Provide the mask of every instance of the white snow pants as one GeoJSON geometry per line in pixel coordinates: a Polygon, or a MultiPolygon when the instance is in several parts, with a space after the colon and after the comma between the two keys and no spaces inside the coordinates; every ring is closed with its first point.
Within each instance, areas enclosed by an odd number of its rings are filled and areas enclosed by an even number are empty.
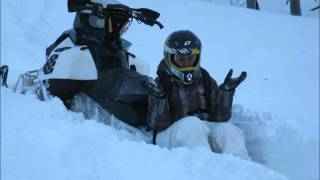
{"type": "Polygon", "coordinates": [[[189,148],[198,147],[205,147],[210,149],[215,152],[224,153],[229,153],[240,157],[244,159],[250,159],[245,144],[245,139],[242,130],[233,124],[228,122],[220,122],[218,123],[203,121],[198,118],[193,116],[189,116],[181,119],[177,121],[165,130],[157,134],[156,141],[157,145],[161,147],[166,147],[170,149],[177,147],[185,147],[189,148]]]}

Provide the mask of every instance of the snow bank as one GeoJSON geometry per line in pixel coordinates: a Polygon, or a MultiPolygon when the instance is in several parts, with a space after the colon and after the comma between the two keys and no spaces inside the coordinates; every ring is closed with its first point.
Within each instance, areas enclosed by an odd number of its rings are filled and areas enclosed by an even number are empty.
{"type": "Polygon", "coordinates": [[[72,179],[108,179],[112,180],[141,179],[167,180],[174,179],[196,179],[239,180],[286,180],[284,176],[261,165],[229,155],[216,154],[202,148],[190,149],[180,148],[169,151],[167,149],[137,141],[133,141],[134,135],[123,132],[92,120],[86,120],[79,114],[68,112],[57,98],[49,102],[40,102],[31,95],[26,96],[15,94],[6,89],[1,89],[1,104],[2,108],[1,119],[1,178],[7,180],[19,180],[30,179],[34,180],[49,179],[55,180],[72,179]]]}
{"type": "Polygon", "coordinates": [[[234,108],[232,121],[242,129],[245,133],[247,142],[246,142],[249,153],[253,160],[254,161],[264,164],[273,169],[284,174],[290,179],[294,180],[307,179],[314,180],[319,179],[319,137],[314,128],[319,126],[307,127],[305,126],[305,131],[301,130],[301,127],[297,128],[292,121],[278,117],[269,113],[259,113],[248,110],[244,110],[243,106],[237,105],[234,108]],[[305,132],[307,129],[310,132],[305,132]]]}

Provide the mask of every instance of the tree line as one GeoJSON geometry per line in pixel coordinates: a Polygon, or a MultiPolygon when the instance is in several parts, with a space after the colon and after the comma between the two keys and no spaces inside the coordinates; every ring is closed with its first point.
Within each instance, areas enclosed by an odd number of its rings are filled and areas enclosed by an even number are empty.
{"type": "MultiPolygon", "coordinates": [[[[242,6],[246,5],[247,8],[251,9],[260,10],[259,4],[258,0],[246,0],[242,1],[238,0],[229,0],[230,4],[236,6],[242,6]]],[[[300,0],[287,0],[285,4],[287,5],[290,4],[290,11],[291,15],[297,16],[301,16],[301,7],[300,0]]],[[[309,10],[314,11],[315,11],[320,9],[320,0],[315,0],[315,3],[318,4],[318,5],[311,9],[309,10]]]]}

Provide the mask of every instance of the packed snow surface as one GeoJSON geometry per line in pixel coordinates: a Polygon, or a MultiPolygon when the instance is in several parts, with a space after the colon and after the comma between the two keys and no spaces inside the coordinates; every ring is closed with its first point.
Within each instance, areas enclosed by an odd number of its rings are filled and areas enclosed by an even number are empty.
{"type": "MultiPolygon", "coordinates": [[[[8,180],[30,179],[34,180],[51,179],[210,179],[275,179],[280,180],[288,178],[292,180],[308,179],[315,180],[319,179],[319,26],[319,18],[295,17],[224,6],[218,6],[212,2],[195,0],[157,1],[151,3],[145,0],[139,1],[129,1],[125,0],[120,2],[133,7],[146,7],[159,11],[161,15],[160,20],[165,26],[164,30],[139,24],[134,22],[124,37],[133,43],[131,52],[151,63],[151,76],[155,76],[156,68],[163,55],[163,45],[166,38],[171,32],[181,29],[188,29],[196,33],[202,41],[203,46],[202,57],[202,64],[217,81],[221,83],[229,69],[233,67],[235,76],[246,70],[249,76],[238,88],[235,96],[232,121],[244,130],[247,138],[247,145],[253,162],[224,154],[216,154],[204,149],[189,149],[181,148],[169,150],[145,143],[136,135],[101,124],[93,120],[85,120],[82,115],[67,111],[57,98],[47,102],[40,102],[32,95],[18,95],[7,89],[1,88],[1,178],[8,180]]],[[[74,14],[67,14],[66,1],[41,1],[31,0],[27,2],[20,0],[13,1],[3,0],[1,6],[1,64],[8,64],[10,69],[8,84],[12,87],[20,74],[26,71],[40,68],[44,64],[45,48],[50,44],[64,31],[72,27],[74,14]]]]}

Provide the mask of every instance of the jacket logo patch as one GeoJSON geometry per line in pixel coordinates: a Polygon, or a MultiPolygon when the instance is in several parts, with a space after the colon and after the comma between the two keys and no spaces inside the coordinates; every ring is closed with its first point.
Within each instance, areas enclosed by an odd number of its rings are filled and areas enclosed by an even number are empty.
{"type": "Polygon", "coordinates": [[[192,74],[187,74],[187,77],[186,77],[188,81],[191,81],[193,77],[192,74]]]}

